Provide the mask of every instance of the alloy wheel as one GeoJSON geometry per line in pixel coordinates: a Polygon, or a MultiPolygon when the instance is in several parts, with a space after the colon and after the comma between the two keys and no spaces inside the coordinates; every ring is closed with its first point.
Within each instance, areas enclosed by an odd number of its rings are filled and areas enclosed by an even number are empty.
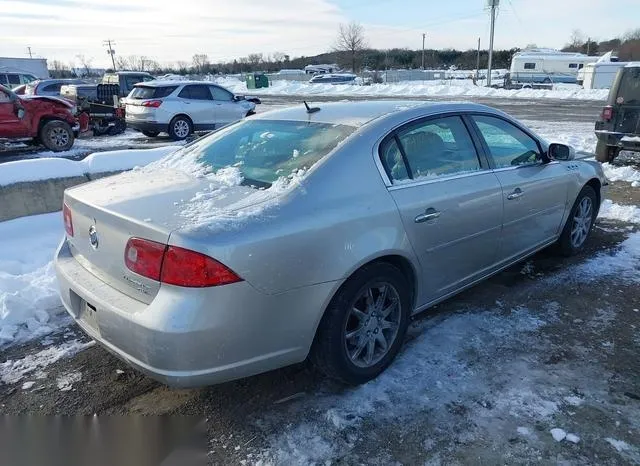
{"type": "Polygon", "coordinates": [[[186,138],[189,134],[189,125],[187,121],[183,120],[177,120],[174,124],[174,132],[178,137],[182,138],[186,138]]]}
{"type": "Polygon", "coordinates": [[[575,248],[581,247],[587,238],[592,224],[592,220],[593,208],[591,199],[588,197],[584,197],[580,202],[574,214],[570,238],[571,238],[571,245],[575,248]]]}
{"type": "Polygon", "coordinates": [[[49,138],[52,143],[55,147],[63,147],[67,145],[69,141],[69,133],[62,128],[53,128],[49,134],[49,138]]]}

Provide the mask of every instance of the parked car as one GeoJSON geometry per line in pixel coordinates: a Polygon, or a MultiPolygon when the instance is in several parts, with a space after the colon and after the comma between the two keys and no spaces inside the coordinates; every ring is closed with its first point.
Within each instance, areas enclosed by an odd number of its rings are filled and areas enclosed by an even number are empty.
{"type": "Polygon", "coordinates": [[[0,85],[11,89],[31,82],[37,80],[37,77],[33,75],[28,73],[16,72],[4,71],[0,71],[0,85]]]}
{"type": "Polygon", "coordinates": [[[631,62],[619,70],[609,93],[607,103],[595,125],[595,133],[598,139],[596,149],[596,159],[601,162],[612,162],[622,150],[640,152],[640,64],[631,62]]]}
{"type": "Polygon", "coordinates": [[[45,80],[39,80],[33,81],[26,85],[25,91],[24,95],[60,96],[61,87],[64,85],[81,84],[87,84],[86,81],[79,79],[47,79],[45,80]]]}
{"type": "Polygon", "coordinates": [[[21,142],[40,143],[50,150],[55,152],[68,150],[73,146],[75,138],[81,128],[75,117],[75,109],[73,105],[61,99],[41,96],[27,97],[18,96],[6,87],[0,86],[0,146],[10,143],[21,142]]]}
{"type": "Polygon", "coordinates": [[[359,84],[357,75],[344,73],[345,74],[318,74],[312,77],[308,82],[314,84],[314,83],[333,84],[335,85],[340,84],[359,84]]]}
{"type": "Polygon", "coordinates": [[[156,81],[137,84],[126,99],[126,121],[128,126],[141,132],[150,138],[166,131],[174,140],[183,140],[195,131],[209,131],[224,126],[253,114],[259,99],[235,95],[224,87],[203,81],[156,81]]]}
{"type": "Polygon", "coordinates": [[[67,189],[64,196],[65,236],[54,259],[63,305],[87,334],[131,365],[171,386],[199,386],[247,376],[310,359],[329,376],[352,384],[367,382],[390,365],[403,344],[410,317],[553,244],[563,255],[579,254],[587,242],[603,197],[606,181],[600,163],[574,160],[571,147],[547,142],[503,112],[479,104],[376,101],[331,103],[272,111],[232,124],[179,150],[153,172],[137,171],[67,189]],[[288,176],[303,177],[287,185],[288,176]],[[193,176],[182,171],[195,165],[193,176]]]}

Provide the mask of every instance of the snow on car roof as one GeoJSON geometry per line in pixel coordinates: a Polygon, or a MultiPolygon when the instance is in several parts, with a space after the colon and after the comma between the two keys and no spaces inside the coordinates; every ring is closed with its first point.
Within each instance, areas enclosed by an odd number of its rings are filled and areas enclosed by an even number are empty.
{"type": "Polygon", "coordinates": [[[446,103],[438,102],[392,100],[386,101],[331,102],[324,102],[308,103],[310,107],[317,107],[321,110],[309,115],[301,99],[299,105],[258,114],[250,118],[255,119],[301,121],[308,121],[332,124],[341,124],[359,127],[377,118],[396,113],[421,107],[441,107],[446,106],[448,110],[463,110],[459,105],[464,104],[466,110],[470,105],[475,109],[486,109],[487,107],[476,104],[457,102],[446,103]]]}

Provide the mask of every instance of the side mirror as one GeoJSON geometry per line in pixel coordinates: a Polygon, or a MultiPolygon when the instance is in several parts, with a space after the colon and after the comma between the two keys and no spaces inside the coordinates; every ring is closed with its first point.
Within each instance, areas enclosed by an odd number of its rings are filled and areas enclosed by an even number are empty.
{"type": "Polygon", "coordinates": [[[565,144],[557,143],[550,143],[548,150],[548,158],[551,160],[557,160],[562,161],[571,160],[575,158],[575,152],[574,148],[565,144]]]}

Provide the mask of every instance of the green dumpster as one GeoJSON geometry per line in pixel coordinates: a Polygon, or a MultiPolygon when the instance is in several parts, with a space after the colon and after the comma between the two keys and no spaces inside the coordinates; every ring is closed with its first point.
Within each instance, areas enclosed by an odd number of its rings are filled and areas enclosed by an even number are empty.
{"type": "Polygon", "coordinates": [[[247,74],[246,77],[246,83],[247,89],[256,89],[256,80],[254,74],[247,74]]]}
{"type": "Polygon", "coordinates": [[[255,72],[254,77],[255,88],[265,88],[269,87],[269,81],[267,76],[263,73],[256,73],[255,72]]]}

